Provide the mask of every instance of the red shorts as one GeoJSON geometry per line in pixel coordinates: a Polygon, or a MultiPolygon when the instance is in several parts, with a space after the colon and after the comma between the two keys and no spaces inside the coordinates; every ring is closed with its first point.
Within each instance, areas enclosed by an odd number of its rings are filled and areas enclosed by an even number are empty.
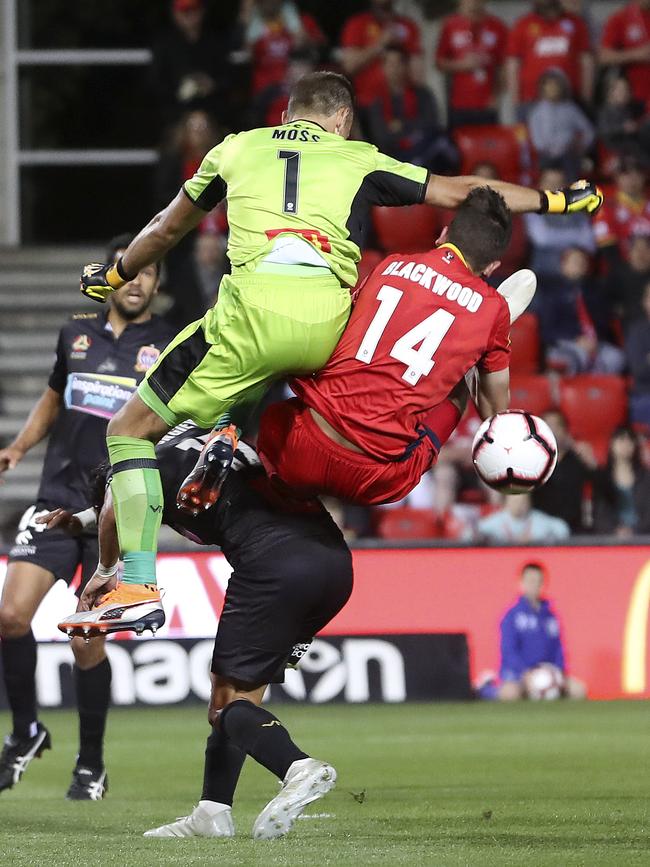
{"type": "Polygon", "coordinates": [[[425,436],[406,459],[399,461],[384,461],[346,448],[334,442],[317,425],[308,407],[299,399],[292,399],[269,406],[262,417],[257,446],[259,455],[271,480],[283,482],[301,497],[326,495],[363,505],[376,505],[402,499],[417,485],[421,477],[437,460],[437,451],[433,443],[425,436]]]}

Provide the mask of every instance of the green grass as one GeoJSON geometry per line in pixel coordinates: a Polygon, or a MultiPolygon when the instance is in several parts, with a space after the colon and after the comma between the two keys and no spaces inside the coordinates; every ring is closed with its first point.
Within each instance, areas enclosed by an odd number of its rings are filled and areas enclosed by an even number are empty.
{"type": "MultiPolygon", "coordinates": [[[[278,708],[299,745],[336,765],[340,780],[333,793],[310,808],[311,813],[328,813],[330,817],[299,821],[289,838],[272,842],[253,842],[249,836],[254,816],[277,789],[270,774],[247,761],[234,811],[238,834],[235,840],[144,840],[142,831],[189,812],[199,796],[205,726],[202,708],[112,711],[107,760],[112,789],[103,803],[70,803],[63,800],[75,751],[76,720],[69,712],[44,713],[54,739],[54,750],[32,765],[17,789],[0,795],[0,865],[198,865],[409,865],[531,865],[650,865],[650,813],[649,809],[650,707],[642,702],[500,706],[489,704],[278,708]],[[367,792],[362,804],[351,793],[367,792]]],[[[5,731],[9,722],[3,713],[0,724],[5,731]]]]}

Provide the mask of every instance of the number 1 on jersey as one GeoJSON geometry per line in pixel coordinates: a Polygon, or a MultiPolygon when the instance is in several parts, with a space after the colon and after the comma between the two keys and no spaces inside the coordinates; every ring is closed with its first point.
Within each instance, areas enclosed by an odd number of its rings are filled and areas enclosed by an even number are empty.
{"type": "Polygon", "coordinates": [[[279,150],[277,158],[285,161],[284,192],[283,213],[293,214],[297,213],[298,207],[298,185],[301,155],[299,151],[279,150]]]}
{"type": "MultiPolygon", "coordinates": [[[[397,340],[390,352],[391,357],[404,363],[407,367],[402,377],[410,385],[416,385],[422,376],[428,375],[434,367],[434,356],[455,319],[454,315],[441,308],[436,311],[397,340]],[[421,343],[419,349],[414,348],[421,343]]],[[[363,338],[356,355],[356,359],[368,364],[372,361],[378,344],[403,295],[401,290],[385,284],[380,288],[377,298],[380,303],[379,307],[363,338]]]]}

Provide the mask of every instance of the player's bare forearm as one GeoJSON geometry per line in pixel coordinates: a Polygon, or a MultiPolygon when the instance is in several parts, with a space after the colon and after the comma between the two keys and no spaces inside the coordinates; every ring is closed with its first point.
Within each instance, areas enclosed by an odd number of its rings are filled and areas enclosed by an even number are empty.
{"type": "MultiPolygon", "coordinates": [[[[510,391],[509,386],[510,380],[509,369],[490,373],[477,371],[474,384],[475,391],[472,395],[479,415],[482,420],[501,412],[508,410],[510,401],[510,391]]],[[[470,386],[470,393],[474,390],[470,386]]]]}
{"type": "Polygon", "coordinates": [[[159,260],[183,238],[186,234],[197,226],[205,216],[205,211],[193,204],[182,189],[168,206],[154,217],[136,236],[123,255],[121,261],[122,272],[131,277],[147,266],[159,260]]]}
{"type": "Polygon", "coordinates": [[[542,205],[542,197],[538,190],[499,180],[489,180],[476,176],[467,176],[449,177],[437,175],[432,175],[429,180],[425,197],[425,202],[430,205],[450,209],[455,209],[462,203],[472,189],[479,187],[489,186],[502,195],[511,211],[515,213],[539,212],[542,205]]]}
{"type": "Polygon", "coordinates": [[[99,563],[106,568],[112,567],[119,559],[120,553],[119,544],[111,491],[109,486],[106,491],[106,496],[98,520],[99,563]]]}
{"type": "MultiPolygon", "coordinates": [[[[14,440],[4,451],[13,451],[20,458],[43,439],[50,431],[58,415],[61,405],[61,395],[48,386],[32,409],[24,425],[14,440]]],[[[0,459],[0,471],[9,467],[2,467],[0,459]]]]}

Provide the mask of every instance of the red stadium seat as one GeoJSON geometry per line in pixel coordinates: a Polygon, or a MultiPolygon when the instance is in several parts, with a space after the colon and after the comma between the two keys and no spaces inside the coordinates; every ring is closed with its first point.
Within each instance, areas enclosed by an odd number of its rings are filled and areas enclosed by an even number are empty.
{"type": "Polygon", "coordinates": [[[440,231],[440,217],[438,212],[433,208],[427,205],[412,205],[397,209],[389,207],[373,207],[372,218],[378,244],[385,252],[423,252],[433,248],[440,231]]]}
{"type": "Polygon", "coordinates": [[[431,512],[423,510],[406,507],[402,508],[380,510],[377,522],[377,533],[380,538],[387,539],[417,539],[440,538],[442,530],[438,517],[431,512]]]}
{"type": "Polygon", "coordinates": [[[523,376],[513,375],[510,386],[511,396],[511,407],[519,409],[523,409],[535,415],[540,416],[553,406],[553,398],[550,381],[545,375],[533,375],[523,376]]]}
{"type": "Polygon", "coordinates": [[[539,370],[540,350],[539,324],[537,318],[534,314],[526,312],[520,316],[511,328],[511,348],[512,354],[510,366],[511,371],[514,376],[528,374],[534,374],[539,370]]]}
{"type": "Polygon", "coordinates": [[[517,127],[491,126],[462,127],[455,130],[454,135],[455,142],[461,153],[461,174],[471,174],[478,163],[488,162],[495,166],[500,178],[515,182],[519,182],[522,169],[520,132],[517,127]]]}
{"type": "Polygon", "coordinates": [[[385,254],[376,250],[364,250],[360,261],[358,264],[358,277],[357,286],[360,286],[363,281],[385,257],[385,254]]]}
{"type": "Polygon", "coordinates": [[[560,385],[560,406],[567,418],[572,435],[577,439],[583,439],[596,443],[607,440],[612,431],[619,425],[625,422],[627,415],[627,398],[625,382],[623,378],[611,375],[596,375],[584,374],[563,380],[560,385]]]}

